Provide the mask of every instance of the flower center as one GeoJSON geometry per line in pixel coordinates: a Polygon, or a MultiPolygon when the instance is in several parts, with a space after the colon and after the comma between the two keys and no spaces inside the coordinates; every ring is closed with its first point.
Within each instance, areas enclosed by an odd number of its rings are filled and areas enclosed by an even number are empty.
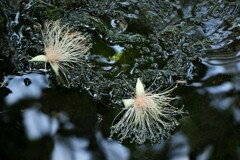
{"type": "Polygon", "coordinates": [[[47,47],[46,49],[45,47],[45,52],[49,62],[57,62],[61,61],[62,57],[62,55],[58,53],[58,49],[57,49],[53,47],[47,47]]]}
{"type": "Polygon", "coordinates": [[[138,95],[135,97],[134,106],[137,108],[141,108],[141,109],[146,107],[150,107],[148,106],[151,105],[152,101],[152,99],[145,94],[141,94],[143,95],[138,95]]]}

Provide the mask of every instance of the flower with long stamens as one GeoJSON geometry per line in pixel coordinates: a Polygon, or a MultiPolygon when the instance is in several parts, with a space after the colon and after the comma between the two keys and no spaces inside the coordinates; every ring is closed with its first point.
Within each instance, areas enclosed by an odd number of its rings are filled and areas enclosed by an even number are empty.
{"type": "Polygon", "coordinates": [[[73,28],[72,28],[67,25],[60,25],[60,20],[56,20],[58,21],[50,21],[46,23],[45,24],[44,29],[42,33],[44,46],[44,50],[45,54],[43,55],[39,55],[35,57],[34,57],[29,61],[41,61],[46,63],[49,62],[52,68],[57,76],[60,77],[59,69],[62,73],[67,79],[66,75],[69,73],[69,68],[73,68],[75,64],[76,65],[80,65],[84,64],[85,58],[87,54],[87,51],[89,51],[90,46],[88,43],[88,36],[80,32],[74,31],[73,32],[73,28]]]}
{"type": "Polygon", "coordinates": [[[170,138],[170,133],[175,127],[179,125],[179,123],[174,116],[185,113],[181,109],[175,108],[169,103],[176,98],[170,97],[170,93],[178,86],[173,87],[173,88],[160,93],[148,92],[145,91],[142,82],[137,78],[136,89],[135,94],[133,98],[129,99],[123,99],[124,108],[123,110],[124,114],[122,118],[115,124],[111,128],[111,138],[115,134],[117,134],[121,141],[127,138],[133,139],[131,142],[135,142],[141,144],[147,141],[154,143],[159,143],[164,138],[170,138]]]}

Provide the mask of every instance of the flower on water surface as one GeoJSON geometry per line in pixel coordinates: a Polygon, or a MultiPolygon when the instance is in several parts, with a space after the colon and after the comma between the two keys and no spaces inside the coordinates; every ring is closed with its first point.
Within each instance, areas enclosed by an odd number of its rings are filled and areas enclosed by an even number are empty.
{"type": "Polygon", "coordinates": [[[43,38],[44,48],[45,55],[39,55],[35,57],[34,57],[29,61],[41,61],[46,63],[49,62],[56,75],[61,79],[59,71],[60,69],[62,73],[66,78],[67,73],[69,73],[69,68],[73,68],[74,64],[79,65],[85,64],[84,63],[85,57],[87,53],[87,51],[89,51],[90,46],[87,42],[88,36],[80,32],[73,31],[73,28],[72,28],[67,25],[60,25],[60,20],[56,20],[58,21],[50,21],[46,23],[45,24],[44,29],[42,33],[43,38]]]}
{"type": "Polygon", "coordinates": [[[170,135],[170,131],[180,124],[174,117],[177,115],[185,113],[181,109],[175,108],[169,103],[176,98],[172,97],[169,97],[171,92],[178,86],[174,87],[161,93],[146,92],[140,79],[137,79],[135,95],[134,98],[128,99],[123,99],[124,109],[125,112],[122,118],[116,124],[111,127],[111,137],[116,133],[122,142],[125,138],[130,138],[133,140],[130,142],[135,142],[139,144],[149,141],[152,143],[159,143],[164,137],[169,139],[170,135]]]}

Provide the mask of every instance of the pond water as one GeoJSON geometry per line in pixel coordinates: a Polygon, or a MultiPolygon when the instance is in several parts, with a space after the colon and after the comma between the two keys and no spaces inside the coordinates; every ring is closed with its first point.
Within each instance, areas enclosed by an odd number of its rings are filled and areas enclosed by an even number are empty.
{"type": "Polygon", "coordinates": [[[46,160],[82,160],[101,159],[114,160],[139,159],[153,160],[157,159],[186,160],[190,159],[205,160],[211,159],[224,160],[228,159],[235,160],[240,159],[240,36],[240,2],[236,0],[201,1],[175,0],[131,0],[127,1],[97,0],[68,1],[62,0],[0,0],[0,80],[1,84],[0,93],[0,159],[7,160],[16,159],[29,160],[33,159],[46,160]],[[125,139],[122,143],[117,135],[110,138],[111,127],[118,119],[114,119],[124,107],[122,100],[131,97],[137,78],[141,79],[145,87],[152,91],[157,88],[162,91],[171,86],[176,82],[181,82],[170,96],[179,97],[170,104],[179,109],[183,109],[184,113],[174,117],[181,124],[171,131],[169,139],[159,134],[161,141],[153,144],[148,141],[142,144],[132,143],[131,138],[125,139]],[[41,32],[46,21],[59,19],[64,24],[69,24],[74,30],[89,34],[88,42],[91,46],[86,61],[87,65],[77,66],[71,69],[67,76],[69,84],[60,83],[50,65],[39,62],[28,62],[31,58],[44,53],[44,46],[41,32]]]}

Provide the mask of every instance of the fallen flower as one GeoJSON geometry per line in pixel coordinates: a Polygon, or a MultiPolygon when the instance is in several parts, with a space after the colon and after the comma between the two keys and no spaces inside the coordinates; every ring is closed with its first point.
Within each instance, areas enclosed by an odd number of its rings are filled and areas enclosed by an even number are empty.
{"type": "Polygon", "coordinates": [[[127,138],[133,139],[131,142],[135,142],[139,144],[149,141],[152,143],[159,143],[164,138],[170,138],[170,131],[180,124],[175,118],[176,115],[180,115],[185,112],[181,109],[176,108],[169,103],[176,98],[172,97],[169,97],[171,92],[177,87],[177,85],[174,87],[161,93],[145,92],[142,82],[138,78],[137,81],[135,95],[130,99],[122,99],[125,109],[117,115],[119,115],[123,112],[125,112],[122,118],[115,124],[111,128],[111,138],[115,134],[117,134],[121,141],[127,138]]]}
{"type": "Polygon", "coordinates": [[[88,37],[84,34],[80,32],[73,31],[73,28],[72,28],[67,25],[60,25],[60,20],[56,20],[58,21],[50,21],[46,23],[44,29],[42,33],[43,38],[44,48],[45,55],[39,55],[35,57],[34,57],[29,61],[40,61],[45,62],[45,69],[46,67],[46,63],[49,62],[56,75],[62,80],[62,79],[59,72],[60,69],[67,81],[67,75],[69,72],[69,68],[73,68],[75,64],[76,65],[80,65],[85,64],[84,61],[87,54],[87,50],[88,52],[90,48],[90,46],[87,41],[88,37]]]}

